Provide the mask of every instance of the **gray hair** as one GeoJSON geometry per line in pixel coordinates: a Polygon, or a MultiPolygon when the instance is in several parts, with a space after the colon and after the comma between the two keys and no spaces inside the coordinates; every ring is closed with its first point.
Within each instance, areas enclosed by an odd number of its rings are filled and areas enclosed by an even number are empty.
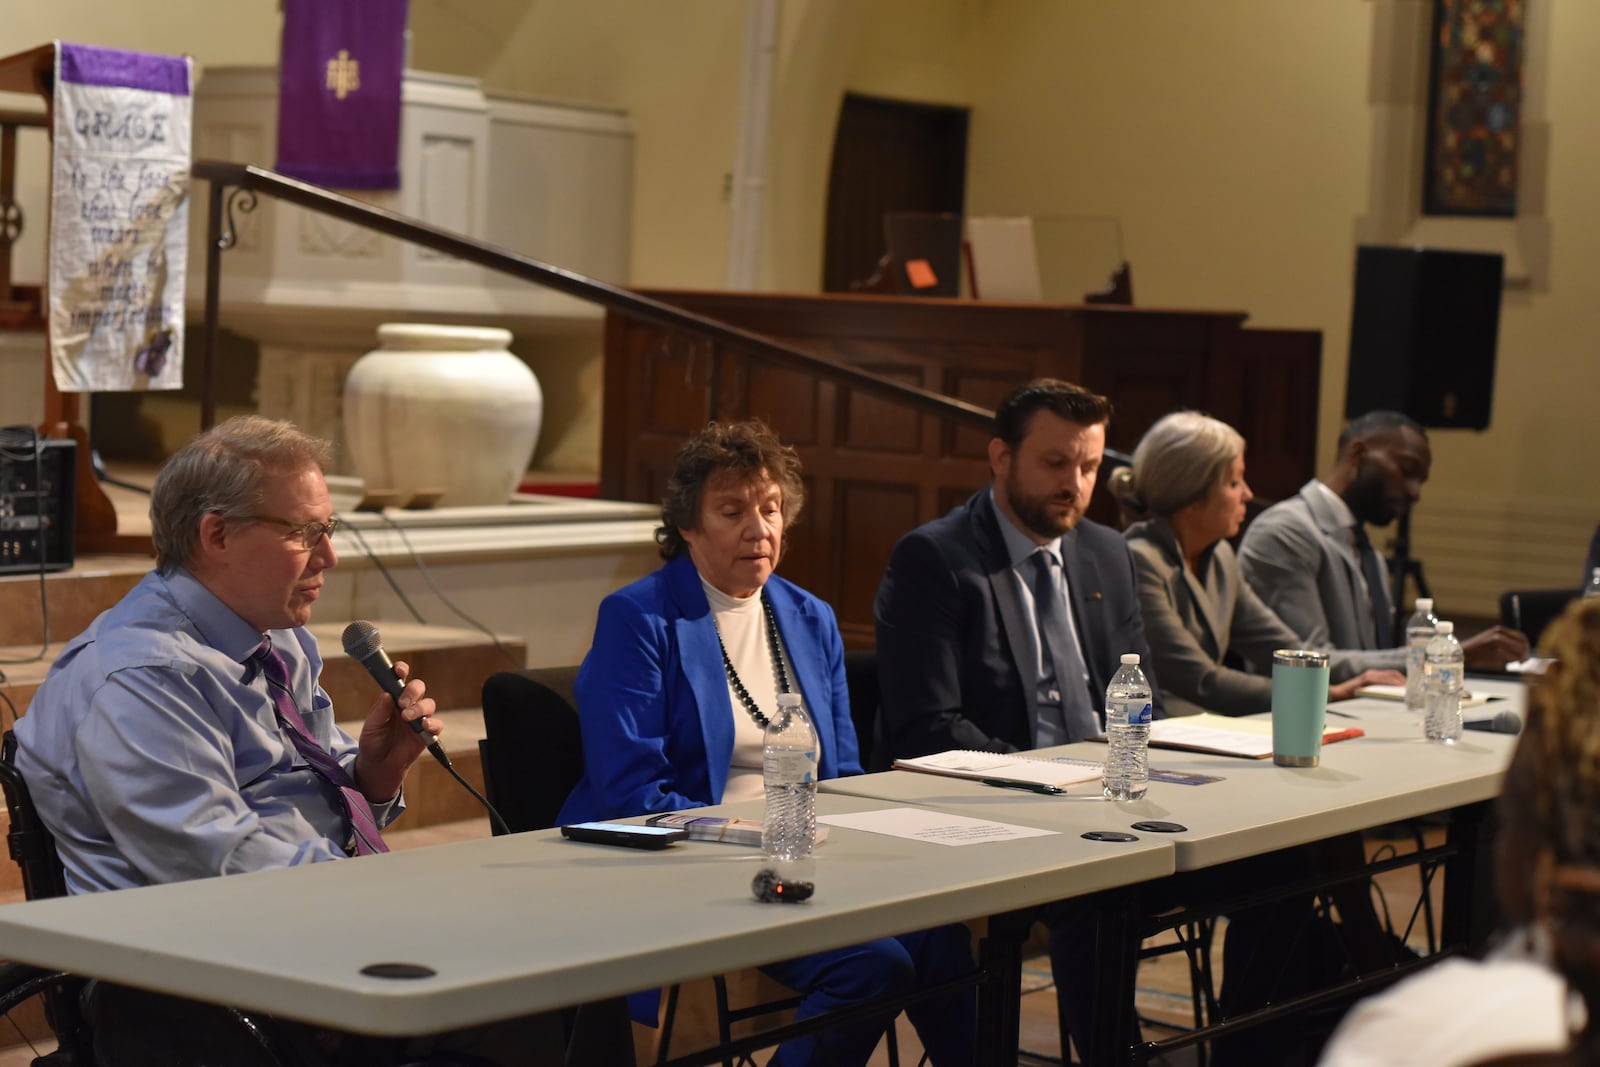
{"type": "Polygon", "coordinates": [[[1132,465],[1112,472],[1109,486],[1126,510],[1136,515],[1169,517],[1187,505],[1203,499],[1245,449],[1244,439],[1234,428],[1221,421],[1196,411],[1180,411],[1164,416],[1147,430],[1134,451],[1132,465]]]}
{"type": "Polygon", "coordinates": [[[258,512],[263,484],[269,476],[298,473],[313,467],[324,472],[331,463],[332,449],[328,442],[300,431],[293,424],[256,415],[246,415],[229,419],[187,442],[171,456],[158,474],[151,494],[150,513],[158,572],[169,575],[177,566],[192,564],[198,545],[201,519],[213,512],[227,519],[243,519],[258,512]]]}

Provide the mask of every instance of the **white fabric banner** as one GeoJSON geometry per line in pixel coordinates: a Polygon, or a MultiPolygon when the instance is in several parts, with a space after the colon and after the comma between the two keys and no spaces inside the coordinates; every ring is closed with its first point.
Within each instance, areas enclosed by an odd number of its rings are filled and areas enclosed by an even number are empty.
{"type": "Polygon", "coordinates": [[[192,62],[186,57],[156,56],[58,42],[54,95],[53,164],[48,278],[50,339],[55,382],[62,391],[118,391],[181,388],[189,178],[192,124],[192,62]]]}

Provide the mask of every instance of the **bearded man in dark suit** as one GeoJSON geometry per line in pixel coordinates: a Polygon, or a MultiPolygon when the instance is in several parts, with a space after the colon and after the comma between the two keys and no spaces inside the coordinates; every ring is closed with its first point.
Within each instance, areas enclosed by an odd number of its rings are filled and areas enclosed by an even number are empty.
{"type": "Polygon", "coordinates": [[[875,619],[885,738],[891,756],[906,757],[951,749],[1014,751],[1081,739],[1103,729],[1103,694],[1124,653],[1137,652],[1148,677],[1151,668],[1130,550],[1119,532],[1083,518],[1102,463],[1111,405],[1107,399],[1064,380],[1039,379],[1015,391],[998,407],[988,452],[993,482],[945,516],[912,530],[897,544],[876,596],[875,619]],[[1047,693],[1036,693],[1042,647],[1027,555],[1040,550],[1057,553],[1080,663],[1059,683],[1060,704],[1091,708],[1093,720],[1069,712],[1053,723],[1047,693]]]}
{"type": "MultiPolygon", "coordinates": [[[[1102,732],[1104,692],[1124,653],[1137,652],[1148,676],[1151,669],[1130,550],[1120,533],[1083,518],[1103,460],[1110,401],[1065,380],[1040,379],[1013,392],[997,409],[989,456],[993,482],[950,513],[908,532],[896,546],[875,598],[875,618],[884,746],[891,759],[955,749],[1018,751],[1079,740],[1102,732]]],[[[1093,1010],[1093,981],[1085,981],[1096,930],[1092,908],[1070,899],[1040,909],[1035,917],[1050,928],[1050,954],[1057,985],[1063,1050],[1072,1034],[1083,1056],[1093,1010]]]]}

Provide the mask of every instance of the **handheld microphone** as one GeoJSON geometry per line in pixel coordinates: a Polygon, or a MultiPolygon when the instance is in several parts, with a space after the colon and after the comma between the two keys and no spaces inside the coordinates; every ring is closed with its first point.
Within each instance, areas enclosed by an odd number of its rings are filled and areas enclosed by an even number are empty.
{"type": "MultiPolygon", "coordinates": [[[[403,688],[403,683],[397,674],[391,660],[383,649],[379,632],[375,625],[365,620],[359,620],[349,624],[343,632],[343,645],[345,653],[360,663],[384,691],[398,704],[403,688]]],[[[447,768],[451,768],[451,763],[439,742],[426,732],[422,716],[408,722],[411,727],[418,735],[428,739],[428,750],[438,762],[447,768]]]]}
{"type": "Polygon", "coordinates": [[[1519,734],[1522,727],[1522,719],[1515,711],[1501,710],[1491,718],[1486,719],[1464,720],[1463,725],[1465,729],[1506,734],[1519,734]]]}

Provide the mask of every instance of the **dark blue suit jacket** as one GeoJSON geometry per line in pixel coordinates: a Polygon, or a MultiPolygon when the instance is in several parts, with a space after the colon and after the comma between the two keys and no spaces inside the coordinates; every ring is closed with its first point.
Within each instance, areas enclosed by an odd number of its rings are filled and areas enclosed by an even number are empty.
{"type": "MultiPolygon", "coordinates": [[[[733,710],[711,610],[693,563],[686,554],[601,601],[593,644],[581,667],[575,685],[584,749],[584,774],[559,814],[561,823],[606,819],[710,805],[721,801],[733,748],[733,710]]],[[[842,644],[834,614],[827,604],[775,575],[764,586],[799,688],[820,738],[819,778],[861,773],[844,672],[842,644]]]]}
{"type": "MultiPolygon", "coordinates": [[[[1032,748],[1033,707],[1032,644],[990,491],[982,490],[945,516],[920,526],[899,540],[878,590],[874,608],[883,721],[889,757],[906,757],[954,749],[1009,751],[1032,748]]],[[[1062,550],[1074,619],[1084,652],[1093,707],[1103,709],[1104,691],[1125,652],[1138,652],[1154,692],[1159,695],[1139,608],[1136,580],[1129,548],[1120,533],[1085,519],[1062,539],[1062,550]]],[[[1165,715],[1156,695],[1154,715],[1165,715]]]]}

